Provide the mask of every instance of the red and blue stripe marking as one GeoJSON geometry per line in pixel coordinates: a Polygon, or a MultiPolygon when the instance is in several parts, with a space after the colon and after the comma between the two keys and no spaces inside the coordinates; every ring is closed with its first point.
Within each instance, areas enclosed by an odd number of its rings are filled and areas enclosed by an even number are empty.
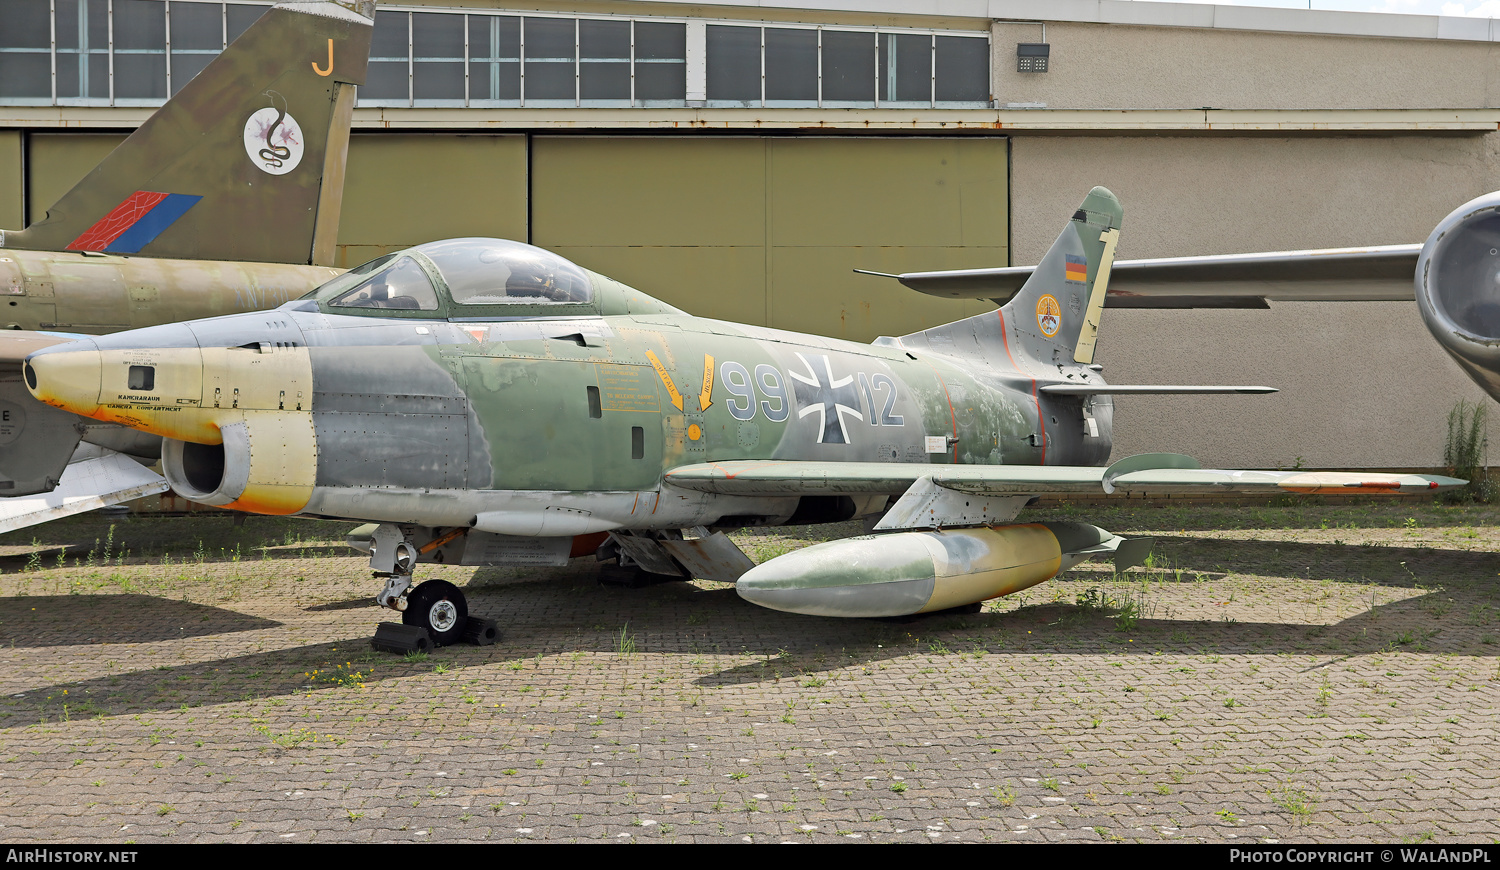
{"type": "Polygon", "coordinates": [[[136,191],[67,246],[67,250],[89,251],[130,254],[137,253],[175,222],[203,197],[196,195],[136,191]]]}

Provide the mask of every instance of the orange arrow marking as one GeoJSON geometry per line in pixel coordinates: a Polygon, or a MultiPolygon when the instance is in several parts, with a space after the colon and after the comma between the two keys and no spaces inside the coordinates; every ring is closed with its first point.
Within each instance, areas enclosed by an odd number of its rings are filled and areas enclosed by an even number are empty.
{"type": "Polygon", "coordinates": [[[711,397],[714,379],[714,358],[710,355],[705,354],[704,366],[702,380],[702,389],[700,393],[700,411],[706,411],[712,404],[711,397]]]}
{"type": "Polygon", "coordinates": [[[646,354],[652,366],[661,379],[671,398],[672,404],[680,411],[684,410],[683,398],[673,382],[664,366],[652,350],[647,350],[646,354]]]}

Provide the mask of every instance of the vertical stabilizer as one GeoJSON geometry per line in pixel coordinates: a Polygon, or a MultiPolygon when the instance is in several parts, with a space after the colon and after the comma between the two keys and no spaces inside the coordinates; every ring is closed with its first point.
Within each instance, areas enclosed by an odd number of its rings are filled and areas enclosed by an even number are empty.
{"type": "Polygon", "coordinates": [[[1032,359],[1047,364],[1070,363],[1092,363],[1105,295],[1121,224],[1122,208],[1114,194],[1102,186],[1091,190],[1025,284],[1000,311],[1017,339],[1014,346],[1032,359]]]}
{"type": "Polygon", "coordinates": [[[44,218],[23,231],[3,234],[4,247],[52,251],[100,251],[164,258],[325,264],[332,262],[355,87],[365,81],[372,30],[372,19],[349,8],[370,12],[370,5],[316,0],[289,0],[270,9],[54,205],[44,218]]]}

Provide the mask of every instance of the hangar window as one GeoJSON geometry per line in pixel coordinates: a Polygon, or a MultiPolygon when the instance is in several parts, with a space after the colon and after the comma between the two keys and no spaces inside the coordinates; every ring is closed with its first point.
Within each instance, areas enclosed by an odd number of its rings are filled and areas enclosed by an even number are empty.
{"type": "Polygon", "coordinates": [[[762,97],[762,57],[761,28],[730,26],[708,26],[706,37],[707,77],[707,94],[710,105],[722,107],[747,107],[760,104],[762,97]]]}
{"type": "Polygon", "coordinates": [[[377,10],[365,85],[359,89],[360,102],[370,102],[376,105],[407,104],[410,98],[409,69],[409,13],[377,10]]]}
{"type": "Polygon", "coordinates": [[[170,47],[171,89],[174,94],[211,62],[224,46],[224,15],[220,4],[196,3],[173,3],[170,8],[170,47]]]}
{"type": "Polygon", "coordinates": [[[574,106],[576,101],[577,33],[577,19],[547,18],[525,18],[523,22],[523,95],[531,106],[574,106]]]}
{"type": "Polygon", "coordinates": [[[633,75],[635,105],[650,107],[680,106],[684,104],[686,93],[686,28],[683,24],[638,22],[633,23],[634,44],[633,75]]]}
{"type": "Polygon", "coordinates": [[[50,98],[52,93],[51,72],[51,28],[49,0],[14,0],[6,5],[3,24],[0,24],[0,97],[13,98],[50,98]]]}
{"type": "Polygon", "coordinates": [[[570,17],[500,15],[451,11],[415,12],[377,11],[368,84],[359,91],[360,106],[584,107],[685,106],[686,25],[682,23],[570,17]]]}
{"type": "Polygon", "coordinates": [[[582,20],[578,22],[579,74],[579,99],[582,104],[602,103],[628,105],[630,98],[631,27],[629,21],[602,21],[582,20]]]}
{"type": "Polygon", "coordinates": [[[806,29],[768,28],[764,29],[765,49],[765,99],[767,105],[805,105],[818,99],[818,31],[806,29]]]}
{"type": "Polygon", "coordinates": [[[138,100],[157,101],[165,99],[167,92],[166,69],[166,3],[161,0],[113,0],[112,28],[114,95],[116,104],[131,104],[138,100]]]}
{"type": "Polygon", "coordinates": [[[726,24],[706,26],[706,104],[711,107],[874,107],[972,108],[989,106],[989,42],[985,36],[941,35],[932,32],[860,31],[816,27],[759,27],[726,24]]]}
{"type": "MultiPolygon", "coordinates": [[[[987,34],[790,24],[760,25],[699,19],[639,19],[607,15],[528,14],[429,8],[421,10],[377,10],[366,84],[359,89],[360,106],[584,107],[904,107],[971,108],[989,106],[989,40],[987,34]]],[[[0,105],[157,105],[176,92],[272,5],[270,0],[0,0],[0,105]]]]}
{"type": "Polygon", "coordinates": [[[508,16],[486,16],[472,15],[468,17],[468,95],[471,105],[488,105],[519,104],[520,95],[520,18],[508,16]]]}
{"type": "Polygon", "coordinates": [[[157,105],[179,90],[271,5],[267,3],[219,2],[212,0],[6,0],[0,3],[0,102],[12,105],[157,105]]]}
{"type": "Polygon", "coordinates": [[[411,55],[412,59],[411,92],[413,100],[429,105],[463,106],[465,73],[464,54],[464,22],[460,16],[428,13],[411,13],[411,55]]]}
{"type": "Polygon", "coordinates": [[[876,34],[872,32],[856,32],[825,30],[822,34],[822,94],[825,105],[838,107],[849,105],[870,105],[874,103],[876,87],[876,34]]]}

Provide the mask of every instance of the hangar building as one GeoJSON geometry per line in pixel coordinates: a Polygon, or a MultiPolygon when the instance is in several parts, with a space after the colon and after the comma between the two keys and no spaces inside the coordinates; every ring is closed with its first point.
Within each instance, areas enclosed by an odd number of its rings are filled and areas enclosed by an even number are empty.
{"type": "MultiPolygon", "coordinates": [[[[854,275],[852,268],[898,271],[1035,263],[1091,185],[1110,186],[1126,206],[1120,258],[1419,242],[1451,208],[1500,186],[1500,32],[1492,20],[1108,0],[584,0],[436,0],[379,7],[368,85],[360,90],[339,239],[340,266],[433,238],[484,235],[529,240],[698,314],[862,340],[914,331],[990,307],[922,297],[887,279],[854,275]]],[[[1263,383],[1282,388],[1276,396],[1123,397],[1117,402],[1115,455],[1174,449],[1225,466],[1428,467],[1440,465],[1448,412],[1459,399],[1488,402],[1426,334],[1413,303],[1280,303],[1265,311],[1107,311],[1098,360],[1113,383],[1263,383]]],[[[270,4],[250,0],[8,0],[0,5],[0,226],[18,228],[35,219],[119,141],[270,4]]]]}

